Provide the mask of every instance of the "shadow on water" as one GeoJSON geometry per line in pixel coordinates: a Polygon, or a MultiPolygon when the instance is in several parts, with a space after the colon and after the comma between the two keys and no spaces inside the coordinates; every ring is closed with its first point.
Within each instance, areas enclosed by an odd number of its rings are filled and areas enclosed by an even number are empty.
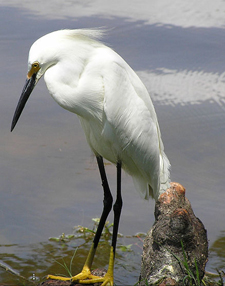
{"type": "Polygon", "coordinates": [[[213,259],[214,263],[214,267],[219,270],[222,269],[224,270],[225,262],[225,231],[223,231],[220,235],[220,236],[212,245],[209,250],[209,254],[211,259],[213,259]]]}

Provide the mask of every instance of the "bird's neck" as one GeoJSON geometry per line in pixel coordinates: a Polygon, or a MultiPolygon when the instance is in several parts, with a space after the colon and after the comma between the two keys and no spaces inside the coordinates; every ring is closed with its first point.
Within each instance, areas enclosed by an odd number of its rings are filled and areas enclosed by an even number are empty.
{"type": "Polygon", "coordinates": [[[91,73],[87,64],[86,65],[84,61],[77,64],[75,68],[72,63],[60,62],[58,63],[47,70],[44,77],[49,92],[55,101],[62,107],[86,119],[96,119],[101,120],[102,116],[104,95],[103,92],[103,84],[97,85],[92,83],[95,81],[102,81],[101,77],[96,77],[96,75],[91,73]]]}

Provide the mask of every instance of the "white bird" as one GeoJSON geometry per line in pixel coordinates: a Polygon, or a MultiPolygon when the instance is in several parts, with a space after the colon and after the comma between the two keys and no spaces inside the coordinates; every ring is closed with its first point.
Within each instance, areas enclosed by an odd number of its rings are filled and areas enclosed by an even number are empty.
{"type": "MultiPolygon", "coordinates": [[[[170,179],[169,170],[171,165],[165,154],[155,110],[149,94],[146,88],[135,72],[131,68],[117,53],[98,40],[102,35],[102,31],[96,30],[79,30],[59,30],[46,35],[37,40],[31,47],[29,55],[27,79],[15,112],[12,124],[11,131],[13,130],[34,87],[43,75],[49,92],[55,101],[62,107],[78,115],[89,145],[97,159],[104,192],[104,206],[98,229],[88,256],[81,272],[72,278],[72,282],[89,283],[102,282],[102,285],[113,285],[113,273],[116,244],[120,215],[122,207],[121,186],[121,167],[132,177],[135,187],[144,199],[148,199],[152,193],[156,201],[160,194],[169,187],[170,179]],[[104,224],[112,207],[112,197],[107,180],[103,162],[103,157],[117,166],[117,197],[114,206],[114,223],[112,243],[110,254],[108,270],[104,278],[91,275],[91,267],[104,224]]],[[[49,275],[48,278],[64,280],[70,280],[71,278],[49,275]]]]}

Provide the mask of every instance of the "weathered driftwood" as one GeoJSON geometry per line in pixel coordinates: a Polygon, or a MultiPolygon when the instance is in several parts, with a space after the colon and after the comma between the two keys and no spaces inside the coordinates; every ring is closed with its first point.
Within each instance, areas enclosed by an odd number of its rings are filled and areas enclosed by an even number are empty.
{"type": "Polygon", "coordinates": [[[140,286],[149,285],[193,285],[188,278],[184,279],[188,274],[189,269],[189,275],[193,274],[195,278],[199,275],[199,279],[203,278],[208,255],[208,247],[207,234],[203,224],[194,214],[189,201],[185,196],[185,191],[184,187],[177,183],[171,183],[171,187],[164,193],[160,197],[155,207],[155,223],[148,233],[144,242],[140,281],[140,286]],[[189,266],[185,268],[185,260],[189,266]]]}

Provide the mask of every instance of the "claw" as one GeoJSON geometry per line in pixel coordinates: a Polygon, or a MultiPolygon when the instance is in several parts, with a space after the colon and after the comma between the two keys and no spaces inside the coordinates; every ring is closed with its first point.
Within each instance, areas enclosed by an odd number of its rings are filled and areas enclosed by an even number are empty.
{"type": "Polygon", "coordinates": [[[113,247],[111,247],[110,255],[109,264],[108,270],[104,277],[93,275],[90,270],[90,266],[92,262],[93,255],[95,251],[93,247],[92,247],[90,251],[89,255],[83,268],[81,272],[78,274],[72,277],[65,277],[50,275],[47,276],[47,279],[51,279],[64,281],[68,281],[75,282],[81,284],[87,284],[102,283],[101,286],[113,286],[113,274],[114,260],[114,256],[113,247]]]}
{"type": "Polygon", "coordinates": [[[71,278],[58,276],[50,275],[47,276],[47,279],[51,279],[65,281],[69,281],[78,283],[83,284],[87,284],[102,283],[101,286],[113,286],[113,278],[110,274],[106,273],[107,274],[103,277],[92,275],[90,272],[88,273],[84,271],[82,271],[82,272],[71,278]]]}
{"type": "Polygon", "coordinates": [[[83,284],[87,284],[102,283],[101,286],[113,286],[113,275],[107,272],[104,277],[98,276],[91,274],[90,269],[85,266],[84,267],[80,273],[72,277],[66,277],[50,275],[47,276],[47,279],[51,279],[65,281],[69,281],[75,283],[83,284]]]}
{"type": "Polygon", "coordinates": [[[46,279],[60,280],[63,281],[70,281],[71,279],[71,278],[59,276],[52,275],[48,275],[46,279]]]}

